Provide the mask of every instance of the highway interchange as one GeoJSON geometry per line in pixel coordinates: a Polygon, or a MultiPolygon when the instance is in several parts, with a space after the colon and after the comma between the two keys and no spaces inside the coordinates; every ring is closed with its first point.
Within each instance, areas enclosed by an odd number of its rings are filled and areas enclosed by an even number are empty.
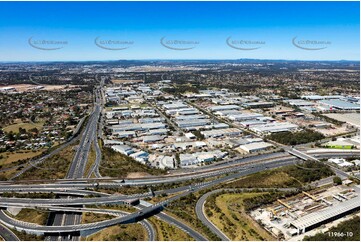
{"type": "MultiPolygon", "coordinates": [[[[167,205],[178,200],[182,197],[201,190],[208,189],[225,182],[244,176],[265,170],[294,164],[302,160],[317,160],[321,158],[359,156],[358,151],[352,152],[332,152],[316,151],[306,152],[283,146],[284,152],[279,152],[244,158],[239,158],[208,166],[178,171],[167,175],[148,178],[128,179],[116,179],[100,177],[99,166],[101,162],[101,150],[97,141],[102,131],[100,119],[104,100],[102,90],[103,80],[100,86],[96,88],[95,95],[94,109],[90,115],[80,135],[44,157],[40,158],[39,163],[71,143],[79,140],[79,144],[68,172],[66,178],[54,181],[18,181],[13,179],[0,183],[0,193],[8,192],[23,193],[37,192],[46,193],[55,193],[59,197],[55,199],[38,199],[7,197],[0,197],[0,207],[5,208],[11,207],[40,209],[50,211],[52,215],[48,225],[40,225],[16,220],[2,210],[0,212],[0,219],[1,223],[11,228],[29,233],[46,235],[46,240],[80,240],[80,235],[87,235],[113,225],[140,222],[147,232],[148,240],[156,240],[156,232],[152,225],[146,218],[155,216],[165,222],[173,225],[186,232],[197,241],[208,240],[204,236],[179,220],[167,214],[164,210],[167,205]],[[96,192],[88,189],[101,188],[107,188],[127,186],[148,186],[157,188],[160,184],[190,182],[193,178],[195,182],[190,185],[182,185],[164,190],[160,189],[144,193],[128,195],[110,195],[106,193],[96,192]],[[117,210],[93,208],[87,208],[83,205],[132,204],[134,200],[140,203],[133,206],[139,211],[132,213],[128,213],[117,210]],[[81,215],[84,212],[103,213],[115,216],[115,218],[93,223],[81,224],[81,215]],[[85,175],[89,152],[94,143],[96,157],[95,162],[90,167],[89,172],[85,175]],[[168,198],[156,204],[147,203],[143,199],[153,197],[162,194],[166,194],[168,198]],[[196,182],[202,178],[213,178],[205,182],[196,182]]],[[[206,198],[211,194],[207,193],[200,198],[195,208],[198,218],[214,233],[222,240],[230,240],[208,221],[203,212],[203,206],[206,198]]],[[[6,240],[17,240],[17,236],[7,228],[0,224],[0,234],[6,240]]],[[[334,168],[335,173],[343,178],[347,178],[349,174],[334,168]]],[[[29,170],[26,166],[24,171],[20,171],[14,178],[29,170]]]]}

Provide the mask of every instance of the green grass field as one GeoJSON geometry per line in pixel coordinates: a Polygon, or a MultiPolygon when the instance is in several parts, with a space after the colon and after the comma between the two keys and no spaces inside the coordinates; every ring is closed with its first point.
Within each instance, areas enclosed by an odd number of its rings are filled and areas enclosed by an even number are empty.
{"type": "Polygon", "coordinates": [[[18,123],[10,125],[9,125],[3,128],[3,129],[5,132],[9,132],[11,131],[15,133],[19,132],[19,128],[22,128],[27,130],[34,128],[41,129],[43,127],[43,123],[26,123],[20,122],[22,123],[18,123]]]}

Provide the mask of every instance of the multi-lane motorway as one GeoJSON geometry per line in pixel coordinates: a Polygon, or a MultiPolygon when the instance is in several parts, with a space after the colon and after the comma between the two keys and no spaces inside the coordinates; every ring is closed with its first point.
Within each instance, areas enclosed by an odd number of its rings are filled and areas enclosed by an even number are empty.
{"type": "MultiPolygon", "coordinates": [[[[78,179],[84,176],[86,166],[88,162],[88,158],[92,143],[95,141],[96,143],[96,160],[92,168],[90,173],[97,170],[97,164],[100,160],[100,151],[97,140],[97,132],[98,122],[101,110],[99,103],[99,93],[95,90],[95,96],[94,109],[90,116],[80,140],[78,147],[74,156],[66,177],[69,179],[78,179]]],[[[81,213],[69,213],[57,212],[51,215],[55,216],[54,217],[52,225],[55,226],[68,225],[72,225],[79,224],[81,220],[81,213]]],[[[54,240],[79,240],[79,234],[69,233],[71,234],[63,234],[58,236],[53,234],[48,235],[47,239],[54,240]]],[[[61,198],[65,198],[62,195],[61,198]]]]}

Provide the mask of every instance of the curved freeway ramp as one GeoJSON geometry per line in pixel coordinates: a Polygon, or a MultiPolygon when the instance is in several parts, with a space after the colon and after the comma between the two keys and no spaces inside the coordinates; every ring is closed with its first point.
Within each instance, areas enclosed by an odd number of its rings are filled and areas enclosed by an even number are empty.
{"type": "MultiPolygon", "coordinates": [[[[160,213],[155,216],[161,220],[162,220],[171,225],[173,225],[177,227],[188,234],[189,235],[194,239],[197,241],[207,241],[207,238],[206,238],[198,232],[193,229],[186,224],[185,224],[169,215],[163,212],[160,213]]],[[[146,208],[146,206],[141,204],[138,205],[134,207],[138,209],[142,209],[146,208]]]]}
{"type": "Polygon", "coordinates": [[[36,234],[53,233],[65,233],[80,232],[99,229],[105,228],[113,225],[130,223],[139,221],[148,215],[159,212],[163,209],[163,205],[153,205],[155,206],[145,208],[140,211],[136,213],[129,214],[123,217],[120,217],[104,221],[91,223],[87,224],[82,224],[59,226],[48,226],[31,223],[20,221],[10,217],[2,210],[0,212],[0,221],[4,224],[10,227],[26,231],[30,233],[36,234]]]}
{"type": "Polygon", "coordinates": [[[0,236],[6,241],[20,241],[20,239],[9,229],[0,223],[0,236]]]}
{"type": "Polygon", "coordinates": [[[53,206],[65,206],[63,205],[72,206],[81,205],[102,204],[127,203],[132,200],[137,199],[136,197],[132,198],[128,196],[102,196],[104,197],[86,198],[76,198],[70,199],[66,198],[54,199],[43,199],[21,198],[15,198],[1,197],[0,205],[5,207],[10,206],[30,207],[53,206]]]}
{"type": "MultiPolygon", "coordinates": [[[[207,199],[210,195],[218,193],[223,191],[228,192],[232,192],[237,191],[241,192],[254,190],[251,188],[231,188],[229,189],[220,189],[214,190],[204,194],[204,195],[200,197],[196,204],[196,213],[197,217],[201,220],[204,225],[206,226],[223,241],[230,241],[230,239],[217,227],[209,220],[205,214],[204,207],[204,205],[207,199]]],[[[296,188],[257,188],[260,190],[265,191],[269,190],[286,191],[295,191],[298,189],[296,188]]]]}
{"type": "Polygon", "coordinates": [[[197,217],[201,220],[204,225],[206,226],[223,241],[230,241],[230,239],[218,228],[207,218],[204,212],[204,205],[208,197],[213,194],[220,192],[222,190],[215,190],[205,194],[197,201],[195,210],[196,210],[197,217]]]}

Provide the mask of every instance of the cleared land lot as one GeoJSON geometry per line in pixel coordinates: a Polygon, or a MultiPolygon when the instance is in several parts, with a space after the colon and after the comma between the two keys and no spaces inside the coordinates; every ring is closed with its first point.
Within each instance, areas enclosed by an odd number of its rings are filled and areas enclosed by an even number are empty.
{"type": "Polygon", "coordinates": [[[360,125],[360,114],[358,113],[332,113],[328,114],[325,114],[323,115],[333,119],[351,124],[359,127],[360,125]]]}
{"type": "Polygon", "coordinates": [[[122,225],[117,225],[109,227],[98,232],[90,236],[85,240],[89,241],[139,241],[146,240],[146,234],[143,228],[140,224],[136,223],[132,223],[134,224],[122,225]]]}
{"type": "Polygon", "coordinates": [[[19,128],[25,129],[28,130],[35,128],[40,129],[43,127],[43,123],[25,123],[21,122],[21,123],[12,124],[5,127],[2,129],[6,132],[10,132],[11,131],[15,133],[19,132],[19,128]]]}
{"type": "Polygon", "coordinates": [[[22,152],[22,150],[15,152],[5,152],[0,154],[0,166],[10,164],[19,160],[21,160],[31,158],[41,154],[41,153],[46,149],[33,152],[35,151],[23,150],[22,152]]]}

